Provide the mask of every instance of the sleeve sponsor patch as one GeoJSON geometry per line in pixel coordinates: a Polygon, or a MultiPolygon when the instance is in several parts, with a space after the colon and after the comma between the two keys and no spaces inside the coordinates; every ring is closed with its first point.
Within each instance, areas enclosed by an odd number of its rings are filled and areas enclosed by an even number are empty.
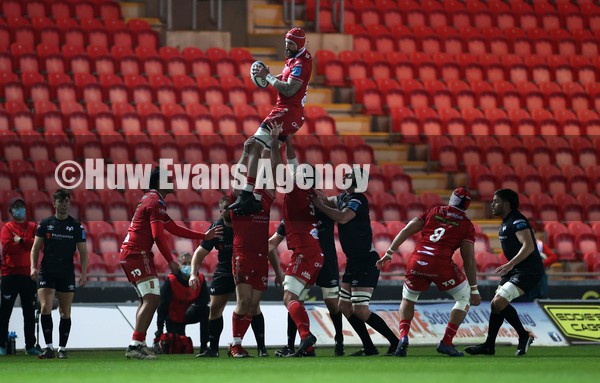
{"type": "Polygon", "coordinates": [[[346,206],[355,212],[359,209],[362,204],[359,200],[353,199],[349,201],[348,202],[346,206]]]}
{"type": "Polygon", "coordinates": [[[291,75],[295,77],[299,77],[301,75],[302,71],[302,67],[298,66],[295,67],[291,69],[291,75]]]}
{"type": "Polygon", "coordinates": [[[520,230],[523,229],[527,228],[528,226],[529,225],[525,222],[520,222],[522,223],[519,223],[515,225],[516,229],[520,230]]]}

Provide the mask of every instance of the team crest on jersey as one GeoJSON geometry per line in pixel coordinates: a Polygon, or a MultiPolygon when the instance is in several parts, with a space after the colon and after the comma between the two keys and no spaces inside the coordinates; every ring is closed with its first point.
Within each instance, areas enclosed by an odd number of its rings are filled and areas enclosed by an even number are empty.
{"type": "Polygon", "coordinates": [[[47,228],[48,231],[52,231],[54,228],[54,226],[52,225],[48,225],[47,228]]]}
{"type": "Polygon", "coordinates": [[[66,228],[67,232],[68,230],[69,232],[74,230],[73,226],[67,226],[66,228]]]}

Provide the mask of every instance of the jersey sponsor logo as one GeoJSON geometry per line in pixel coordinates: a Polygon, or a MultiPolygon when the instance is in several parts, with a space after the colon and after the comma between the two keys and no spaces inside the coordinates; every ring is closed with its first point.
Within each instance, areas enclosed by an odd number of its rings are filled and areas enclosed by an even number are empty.
{"type": "Polygon", "coordinates": [[[291,75],[297,77],[301,75],[302,70],[301,66],[297,66],[293,68],[292,67],[291,75]]]}
{"type": "Polygon", "coordinates": [[[435,215],[434,218],[439,221],[443,223],[455,226],[459,226],[460,224],[457,222],[452,221],[448,220],[445,218],[441,216],[437,215],[435,215]]]}
{"type": "Polygon", "coordinates": [[[318,232],[319,231],[315,228],[314,228],[310,230],[310,235],[315,239],[319,239],[318,232]]]}
{"type": "Polygon", "coordinates": [[[523,229],[527,227],[528,226],[527,223],[523,222],[524,223],[520,223],[516,225],[516,228],[519,229],[523,229]]]}

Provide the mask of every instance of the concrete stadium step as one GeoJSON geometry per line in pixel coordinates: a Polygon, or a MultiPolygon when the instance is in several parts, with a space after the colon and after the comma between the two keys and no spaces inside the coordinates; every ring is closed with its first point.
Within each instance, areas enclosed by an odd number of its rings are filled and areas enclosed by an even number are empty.
{"type": "Polygon", "coordinates": [[[371,144],[374,151],[375,159],[378,164],[383,163],[404,161],[408,161],[409,147],[405,144],[394,144],[390,145],[380,144],[371,144]]]}
{"type": "Polygon", "coordinates": [[[350,132],[357,133],[369,133],[371,129],[371,120],[369,116],[342,116],[331,113],[330,114],[336,122],[336,128],[339,133],[346,133],[350,132]]]}
{"type": "Polygon", "coordinates": [[[143,18],[146,14],[146,4],[143,2],[126,1],[122,2],[118,2],[121,8],[121,13],[124,19],[133,18],[143,18]]]}
{"type": "Polygon", "coordinates": [[[448,179],[447,174],[443,173],[430,173],[428,174],[411,174],[412,180],[413,189],[418,193],[422,191],[426,191],[440,189],[448,189],[448,179]]]}
{"type": "Polygon", "coordinates": [[[322,104],[331,104],[333,101],[333,90],[328,88],[313,88],[309,86],[307,101],[307,105],[311,104],[320,106],[322,104]]]}

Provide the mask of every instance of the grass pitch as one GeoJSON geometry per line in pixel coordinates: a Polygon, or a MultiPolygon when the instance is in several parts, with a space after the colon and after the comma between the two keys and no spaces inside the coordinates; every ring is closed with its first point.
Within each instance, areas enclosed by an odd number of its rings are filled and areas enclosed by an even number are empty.
{"type": "MultiPolygon", "coordinates": [[[[333,357],[333,349],[317,349],[318,358],[258,358],[238,359],[226,358],[226,350],[221,350],[221,358],[200,359],[190,355],[161,355],[159,360],[152,361],[126,360],[123,351],[70,351],[68,360],[40,360],[22,355],[0,357],[0,382],[58,382],[62,383],[99,382],[142,382],[146,383],[197,382],[281,383],[304,382],[319,383],[356,382],[365,383],[386,382],[418,383],[431,382],[441,383],[460,382],[494,383],[571,382],[597,382],[600,375],[600,346],[554,347],[532,347],[526,357],[513,357],[515,347],[500,346],[496,350],[496,356],[487,356],[452,358],[436,353],[435,347],[410,347],[408,358],[384,357],[333,357]]],[[[347,354],[357,348],[347,348],[347,354]]],[[[275,349],[269,351],[272,356],[275,349]]],[[[255,354],[253,348],[250,353],[255,354]]]]}

